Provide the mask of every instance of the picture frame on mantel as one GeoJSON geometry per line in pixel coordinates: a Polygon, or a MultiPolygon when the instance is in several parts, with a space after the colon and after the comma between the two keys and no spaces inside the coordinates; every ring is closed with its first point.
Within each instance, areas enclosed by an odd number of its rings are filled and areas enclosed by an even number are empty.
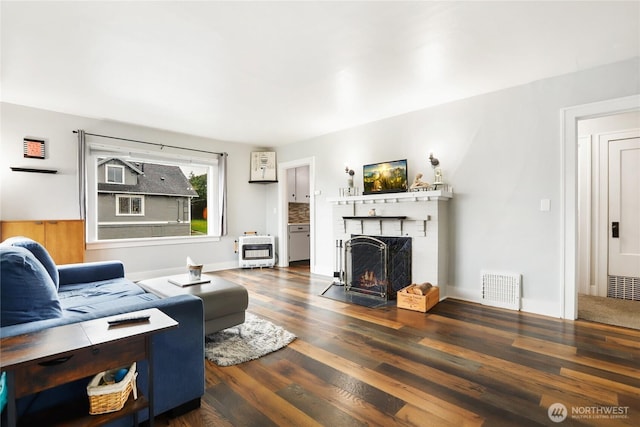
{"type": "Polygon", "coordinates": [[[270,183],[277,182],[277,171],[276,152],[263,151],[265,152],[251,152],[250,169],[250,183],[270,183]]]}

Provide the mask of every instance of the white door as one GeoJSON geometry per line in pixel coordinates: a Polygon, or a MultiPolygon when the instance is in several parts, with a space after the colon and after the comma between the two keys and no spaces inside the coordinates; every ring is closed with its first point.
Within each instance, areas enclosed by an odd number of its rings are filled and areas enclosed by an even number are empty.
{"type": "Polygon", "coordinates": [[[637,287],[640,282],[640,137],[609,140],[609,192],[608,269],[609,281],[624,280],[630,280],[635,282],[637,287]]]}

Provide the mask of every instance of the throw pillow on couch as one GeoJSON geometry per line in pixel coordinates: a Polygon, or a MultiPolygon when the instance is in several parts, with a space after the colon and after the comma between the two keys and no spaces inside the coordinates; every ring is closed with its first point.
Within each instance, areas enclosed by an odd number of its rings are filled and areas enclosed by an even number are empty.
{"type": "Polygon", "coordinates": [[[27,237],[18,236],[9,238],[2,242],[3,246],[21,247],[30,251],[33,256],[39,261],[46,270],[51,278],[57,291],[59,284],[59,274],[58,269],[54,261],[46,249],[39,243],[27,237]]]}
{"type": "Polygon", "coordinates": [[[40,320],[63,317],[61,306],[58,298],[57,287],[48,271],[30,250],[23,247],[6,245],[3,243],[0,247],[0,270],[1,274],[0,287],[0,327],[40,320]]]}

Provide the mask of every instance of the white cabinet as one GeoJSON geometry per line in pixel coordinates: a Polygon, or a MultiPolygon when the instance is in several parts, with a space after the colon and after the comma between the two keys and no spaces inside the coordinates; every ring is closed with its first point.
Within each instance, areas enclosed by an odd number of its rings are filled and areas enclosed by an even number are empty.
{"type": "Polygon", "coordinates": [[[292,169],[287,169],[287,186],[288,198],[288,202],[292,203],[296,203],[296,168],[292,169]]]}
{"type": "Polygon", "coordinates": [[[302,203],[310,203],[309,177],[309,167],[307,166],[296,168],[296,198],[297,202],[302,203]]]}
{"type": "Polygon", "coordinates": [[[306,260],[310,259],[310,226],[307,224],[301,224],[297,225],[289,225],[289,262],[293,261],[306,260]]]}
{"type": "Polygon", "coordinates": [[[288,201],[295,203],[310,203],[309,177],[309,166],[303,166],[287,170],[287,179],[288,201]]]}

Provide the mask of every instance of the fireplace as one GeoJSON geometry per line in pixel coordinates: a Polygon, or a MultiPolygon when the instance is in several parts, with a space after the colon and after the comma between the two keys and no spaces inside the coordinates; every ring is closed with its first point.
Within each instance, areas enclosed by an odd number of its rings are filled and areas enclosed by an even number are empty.
{"type": "MultiPolygon", "coordinates": [[[[333,231],[332,235],[336,244],[336,256],[334,262],[334,282],[330,285],[331,293],[336,287],[336,295],[341,294],[347,302],[354,300],[366,300],[367,304],[372,302],[387,304],[389,298],[405,284],[429,282],[440,287],[441,292],[446,295],[448,280],[448,242],[449,202],[453,197],[452,192],[441,190],[340,197],[327,199],[332,205],[333,231]],[[366,291],[372,291],[368,287],[364,288],[365,293],[357,292],[344,292],[348,282],[349,289],[354,290],[354,271],[357,278],[364,273],[357,270],[359,265],[352,265],[353,252],[349,254],[349,265],[346,261],[345,243],[356,236],[369,236],[385,242],[381,237],[411,238],[411,255],[405,264],[411,268],[406,280],[399,281],[390,278],[385,291],[377,292],[380,298],[369,297],[366,291]],[[348,270],[349,280],[344,276],[348,270]]],[[[391,276],[389,261],[387,261],[387,275],[391,276]]],[[[383,257],[376,252],[372,251],[376,258],[383,257]]],[[[371,273],[364,276],[372,279],[371,273]]]]}
{"type": "Polygon", "coordinates": [[[397,291],[411,284],[411,259],[412,255],[411,248],[412,241],[411,237],[399,237],[356,235],[352,235],[350,239],[346,241],[344,246],[345,262],[344,267],[345,291],[369,295],[383,300],[395,299],[397,291]]]}

